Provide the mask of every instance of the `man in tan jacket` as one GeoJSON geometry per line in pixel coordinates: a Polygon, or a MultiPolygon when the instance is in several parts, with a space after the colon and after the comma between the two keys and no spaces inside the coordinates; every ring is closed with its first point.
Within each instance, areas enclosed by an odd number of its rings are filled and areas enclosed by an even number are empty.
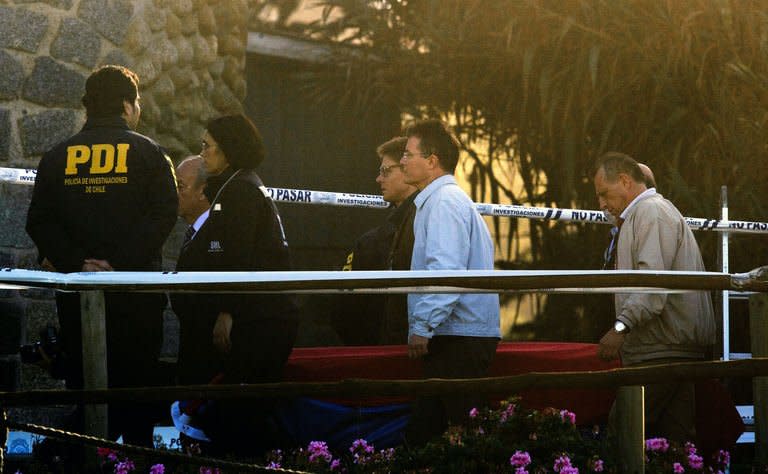
{"type": "MultiPolygon", "coordinates": [[[[673,204],[644,184],[644,176],[637,162],[627,155],[612,152],[604,155],[599,160],[594,178],[595,189],[601,209],[618,217],[619,234],[616,253],[616,269],[705,271],[698,245],[683,217],[673,204]]],[[[597,355],[609,360],[620,356],[624,366],[651,365],[704,359],[715,341],[715,323],[710,294],[705,291],[673,294],[651,294],[645,293],[615,294],[616,324],[601,339],[597,355]]],[[[679,441],[695,441],[695,403],[693,383],[665,383],[646,387],[645,398],[646,438],[660,436],[679,441]]]]}

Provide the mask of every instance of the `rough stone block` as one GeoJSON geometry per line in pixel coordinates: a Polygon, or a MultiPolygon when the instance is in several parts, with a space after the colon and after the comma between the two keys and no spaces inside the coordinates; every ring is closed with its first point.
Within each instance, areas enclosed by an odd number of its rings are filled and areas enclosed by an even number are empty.
{"type": "MultiPolygon", "coordinates": [[[[123,51],[118,49],[114,49],[107,54],[104,58],[102,64],[122,65],[131,69],[135,72],[132,61],[127,54],[123,51]]],[[[145,78],[140,76],[140,83],[143,87],[145,84],[145,78]]]]}
{"type": "Polygon", "coordinates": [[[213,10],[210,6],[206,5],[202,5],[199,10],[198,15],[198,21],[199,33],[204,36],[215,34],[217,29],[216,19],[213,10]]]}
{"type": "Polygon", "coordinates": [[[186,66],[191,63],[194,57],[194,50],[189,40],[183,37],[179,37],[173,42],[178,52],[179,60],[179,66],[182,67],[186,66]]]}
{"type": "Polygon", "coordinates": [[[177,15],[181,17],[186,16],[194,11],[195,7],[193,0],[170,0],[166,3],[172,11],[177,15]]]}
{"type": "Polygon", "coordinates": [[[152,32],[146,20],[141,17],[131,23],[128,29],[123,47],[134,54],[139,54],[149,47],[153,41],[152,32]]]}
{"type": "Polygon", "coordinates": [[[55,8],[58,8],[64,10],[69,10],[73,4],[73,0],[17,0],[14,2],[18,4],[27,3],[45,3],[55,8]]]}
{"type": "Polygon", "coordinates": [[[146,9],[144,15],[147,21],[150,28],[153,32],[158,32],[165,29],[168,14],[166,10],[159,7],[153,4],[149,4],[145,7],[146,9]]]}
{"type": "Polygon", "coordinates": [[[100,33],[105,37],[117,45],[121,45],[125,37],[130,19],[133,14],[133,6],[130,0],[82,0],[78,12],[79,17],[90,24],[100,33]]]}
{"type": "Polygon", "coordinates": [[[41,269],[37,261],[38,256],[37,249],[33,246],[23,249],[16,249],[16,263],[15,267],[22,269],[41,269]]]}
{"type": "MultiPolygon", "coordinates": [[[[21,186],[6,184],[0,185],[0,222],[4,223],[0,227],[0,247],[21,248],[30,248],[34,245],[25,232],[26,216],[32,191],[31,186],[21,186]]],[[[11,262],[14,266],[17,264],[15,255],[11,254],[11,262]]]]}
{"type": "Polygon", "coordinates": [[[99,56],[101,45],[101,41],[97,32],[87,24],[75,18],[67,18],[63,19],[58,33],[50,48],[51,55],[56,58],[61,60],[80,64],[87,67],[92,68],[96,65],[99,56]]]}
{"type": "Polygon", "coordinates": [[[10,110],[0,108],[0,160],[4,160],[9,159],[11,135],[11,115],[10,110]]]}
{"type": "Polygon", "coordinates": [[[19,122],[19,129],[26,156],[42,154],[56,144],[71,136],[75,130],[76,113],[71,110],[48,110],[38,114],[25,116],[19,122]]]}
{"type": "MultiPolygon", "coordinates": [[[[14,99],[18,98],[24,78],[24,71],[21,62],[5,51],[0,50],[0,71],[4,71],[0,76],[0,99],[14,99]]],[[[0,154],[2,154],[2,149],[0,149],[0,154]]]]}
{"type": "Polygon", "coordinates": [[[24,85],[22,94],[24,99],[49,107],[61,107],[80,108],[86,78],[82,74],[68,68],[49,57],[43,56],[36,59],[34,69],[24,85]]]}
{"type": "Polygon", "coordinates": [[[25,298],[33,299],[38,300],[54,300],[56,291],[52,289],[46,288],[28,288],[30,289],[21,290],[20,295],[25,298]]]}
{"type": "Polygon", "coordinates": [[[31,11],[25,8],[18,8],[0,6],[0,47],[7,48],[18,49],[30,52],[36,52],[38,49],[48,27],[48,19],[45,15],[31,11]]]}
{"type": "Polygon", "coordinates": [[[12,392],[20,390],[20,362],[18,358],[14,357],[0,357],[0,391],[5,391],[12,392]]]}
{"type": "Polygon", "coordinates": [[[27,300],[26,314],[27,318],[26,329],[27,338],[26,343],[32,343],[38,340],[40,332],[49,325],[58,326],[56,306],[55,300],[27,300]]]}
{"type": "MultiPolygon", "coordinates": [[[[0,268],[38,269],[39,267],[36,262],[37,256],[36,248],[32,247],[26,249],[3,247],[5,248],[0,249],[0,268]]],[[[21,202],[20,205],[24,206],[26,203],[21,202]]]]}
{"type": "Polygon", "coordinates": [[[163,341],[160,353],[160,358],[175,358],[178,356],[179,338],[179,322],[177,316],[170,310],[165,310],[163,317],[163,341]]]}
{"type": "Polygon", "coordinates": [[[162,65],[160,61],[148,55],[146,55],[138,59],[133,70],[140,78],[140,84],[145,87],[152,86],[158,79],[162,71],[162,65]]]}
{"type": "Polygon", "coordinates": [[[14,261],[13,254],[5,249],[0,249],[0,268],[5,268],[14,267],[14,261]]]}
{"type": "Polygon", "coordinates": [[[176,66],[179,60],[179,54],[172,42],[167,39],[161,39],[153,46],[152,51],[153,56],[162,64],[164,70],[170,69],[176,66]]]}
{"type": "Polygon", "coordinates": [[[24,308],[22,303],[11,300],[9,301],[0,301],[0,354],[17,354],[22,341],[22,329],[24,321],[24,308]]]}

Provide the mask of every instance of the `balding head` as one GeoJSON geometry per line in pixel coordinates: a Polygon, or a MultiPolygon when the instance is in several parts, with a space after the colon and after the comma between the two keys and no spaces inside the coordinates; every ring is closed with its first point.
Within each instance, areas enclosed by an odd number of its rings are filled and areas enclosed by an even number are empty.
{"type": "Polygon", "coordinates": [[[198,217],[209,208],[210,204],[203,191],[205,187],[206,177],[202,159],[198,156],[189,156],[183,160],[176,168],[176,173],[178,184],[178,196],[179,200],[178,215],[189,224],[193,224],[198,217]]]}
{"type": "Polygon", "coordinates": [[[646,165],[642,163],[637,163],[642,173],[644,178],[644,182],[647,188],[655,188],[656,184],[654,175],[651,169],[646,165]]]}

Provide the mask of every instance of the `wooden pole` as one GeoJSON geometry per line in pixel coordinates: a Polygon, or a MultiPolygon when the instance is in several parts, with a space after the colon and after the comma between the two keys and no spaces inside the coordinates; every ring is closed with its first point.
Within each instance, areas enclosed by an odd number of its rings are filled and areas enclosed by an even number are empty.
{"type": "Polygon", "coordinates": [[[620,368],[602,371],[531,373],[511,376],[473,379],[384,380],[350,379],[334,382],[290,382],[238,385],[205,385],[103,389],[95,390],[34,390],[19,392],[0,392],[0,404],[8,407],[84,403],[104,403],[140,401],[161,401],[185,399],[235,399],[295,397],[301,396],[343,398],[394,396],[430,396],[448,393],[494,394],[502,396],[532,389],[603,389],[631,386],[727,377],[747,377],[768,376],[768,358],[755,358],[742,360],[689,362],[645,367],[620,368]]]}
{"type": "Polygon", "coordinates": [[[619,472],[630,474],[645,474],[645,451],[644,386],[624,386],[617,389],[616,402],[616,440],[618,444],[619,472]]]}
{"type": "MultiPolygon", "coordinates": [[[[753,377],[753,395],[756,444],[756,458],[762,466],[768,464],[768,377],[753,377]]],[[[749,304],[751,351],[753,357],[768,357],[768,294],[762,293],[750,296],[750,306],[749,304]]]]}
{"type": "MultiPolygon", "coordinates": [[[[87,390],[107,389],[107,363],[105,309],[104,295],[103,291],[84,291],[80,293],[81,307],[83,365],[84,387],[87,390]]],[[[85,433],[91,435],[106,438],[108,430],[107,406],[103,404],[97,405],[90,404],[85,406],[85,433]]]]}

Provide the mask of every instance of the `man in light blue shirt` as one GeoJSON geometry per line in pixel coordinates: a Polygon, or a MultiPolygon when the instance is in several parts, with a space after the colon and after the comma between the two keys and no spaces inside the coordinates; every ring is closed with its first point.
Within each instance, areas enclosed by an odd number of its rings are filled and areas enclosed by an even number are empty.
{"type": "MultiPolygon", "coordinates": [[[[458,142],[441,121],[428,120],[415,123],[407,129],[408,142],[401,162],[406,183],[414,185],[420,192],[415,200],[414,241],[410,270],[488,270],[494,268],[494,246],[487,226],[464,191],[458,186],[453,175],[459,156],[458,142]]],[[[409,294],[408,299],[409,334],[408,345],[409,358],[422,358],[425,378],[473,378],[486,376],[500,338],[498,294],[409,294]]],[[[448,424],[458,424],[466,419],[470,410],[483,400],[461,394],[435,399],[422,399],[416,405],[408,435],[410,443],[420,444],[443,432],[448,424]]]]}

